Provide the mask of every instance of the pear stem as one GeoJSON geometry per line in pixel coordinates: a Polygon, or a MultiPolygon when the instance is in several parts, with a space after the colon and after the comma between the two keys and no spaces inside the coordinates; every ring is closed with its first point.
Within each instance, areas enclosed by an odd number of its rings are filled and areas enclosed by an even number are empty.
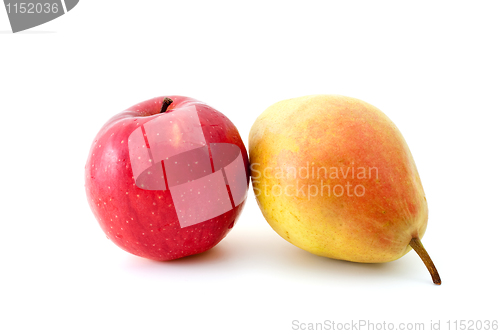
{"type": "Polygon", "coordinates": [[[422,260],[427,268],[432,278],[433,282],[437,285],[441,285],[441,280],[438,272],[434,264],[426,250],[418,237],[411,239],[409,245],[412,247],[422,260]]]}
{"type": "Polygon", "coordinates": [[[164,101],[163,99],[162,107],[160,113],[162,113],[166,112],[167,108],[173,103],[173,100],[167,97],[165,97],[164,101]]]}

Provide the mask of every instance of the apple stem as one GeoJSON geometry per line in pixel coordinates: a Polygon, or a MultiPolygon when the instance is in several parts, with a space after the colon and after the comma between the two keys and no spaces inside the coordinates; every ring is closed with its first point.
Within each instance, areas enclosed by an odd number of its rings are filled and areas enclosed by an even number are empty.
{"type": "Polygon", "coordinates": [[[418,237],[411,239],[410,244],[408,244],[412,247],[422,260],[427,268],[432,278],[433,282],[437,285],[441,285],[441,280],[438,272],[434,264],[426,250],[418,237]]]}
{"type": "Polygon", "coordinates": [[[166,112],[168,107],[173,103],[173,100],[167,97],[165,97],[164,101],[163,99],[162,107],[160,113],[162,113],[166,112]]]}

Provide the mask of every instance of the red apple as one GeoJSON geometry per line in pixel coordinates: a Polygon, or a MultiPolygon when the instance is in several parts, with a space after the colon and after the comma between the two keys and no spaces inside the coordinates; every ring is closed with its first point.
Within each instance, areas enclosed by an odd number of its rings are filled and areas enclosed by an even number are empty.
{"type": "Polygon", "coordinates": [[[233,227],[243,208],[248,188],[249,175],[247,151],[236,128],[230,120],[221,113],[204,103],[188,97],[172,96],[154,98],[133,106],[111,118],[98,133],[92,145],[85,169],[85,184],[88,201],[92,211],[108,238],[121,248],[133,254],[155,260],[170,260],[203,252],[217,245],[233,227]]]}

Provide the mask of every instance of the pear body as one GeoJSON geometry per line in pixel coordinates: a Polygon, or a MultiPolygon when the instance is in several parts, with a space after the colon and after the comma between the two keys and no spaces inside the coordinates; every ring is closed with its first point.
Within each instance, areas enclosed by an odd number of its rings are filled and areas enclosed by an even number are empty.
{"type": "Polygon", "coordinates": [[[357,99],[336,95],[313,95],[281,101],[269,107],[257,118],[249,133],[249,144],[252,182],[259,206],[266,220],[277,233],[291,243],[316,255],[356,262],[376,263],[396,260],[412,249],[409,245],[412,238],[422,238],[427,227],[428,209],[423,188],[414,160],[401,133],[387,116],[374,106],[357,99]]]}

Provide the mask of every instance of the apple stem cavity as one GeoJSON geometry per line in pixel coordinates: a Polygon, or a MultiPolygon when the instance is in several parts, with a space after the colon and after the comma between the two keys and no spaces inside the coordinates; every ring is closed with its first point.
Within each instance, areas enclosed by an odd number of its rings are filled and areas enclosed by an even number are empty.
{"type": "Polygon", "coordinates": [[[438,272],[432,260],[418,237],[411,239],[410,244],[408,244],[412,247],[422,260],[427,268],[432,278],[433,282],[437,285],[441,285],[441,280],[438,272]]]}
{"type": "Polygon", "coordinates": [[[163,99],[162,107],[160,113],[162,113],[166,112],[168,107],[173,103],[173,100],[167,97],[165,97],[164,101],[163,99]]]}

